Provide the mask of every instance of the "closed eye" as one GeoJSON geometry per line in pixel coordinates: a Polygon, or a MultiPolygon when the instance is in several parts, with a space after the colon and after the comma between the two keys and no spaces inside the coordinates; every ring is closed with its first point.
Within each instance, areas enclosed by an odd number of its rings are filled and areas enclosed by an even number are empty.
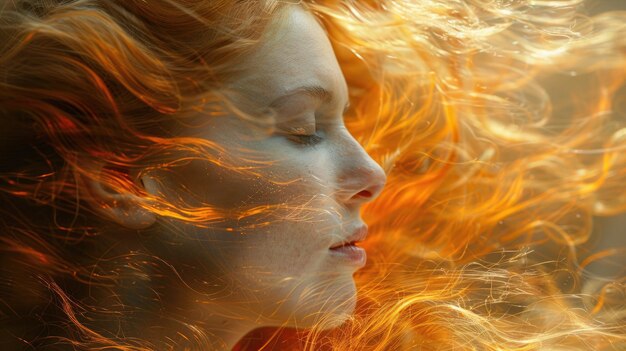
{"type": "Polygon", "coordinates": [[[313,146],[320,143],[324,139],[320,132],[317,132],[313,134],[288,134],[288,139],[295,143],[306,146],[313,146]]]}

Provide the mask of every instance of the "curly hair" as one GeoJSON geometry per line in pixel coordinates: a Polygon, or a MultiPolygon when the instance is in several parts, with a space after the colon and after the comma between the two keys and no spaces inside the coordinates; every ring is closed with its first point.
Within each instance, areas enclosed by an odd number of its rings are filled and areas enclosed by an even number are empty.
{"type": "MultiPolygon", "coordinates": [[[[582,290],[586,264],[597,258],[582,245],[590,240],[593,215],[613,215],[626,211],[626,166],[623,110],[626,43],[624,13],[614,12],[595,17],[584,16],[584,1],[384,0],[311,0],[300,3],[318,17],[327,31],[349,85],[352,105],[345,117],[348,128],[388,173],[387,189],[363,210],[372,234],[365,244],[372,260],[355,276],[359,290],[358,312],[343,326],[333,331],[273,329],[258,330],[240,342],[238,349],[438,350],[447,349],[516,350],[549,349],[618,349],[626,344],[626,332],[623,279],[612,280],[592,291],[582,290]]],[[[146,193],[137,176],[147,169],[172,169],[194,157],[234,169],[234,161],[212,157],[221,146],[207,140],[182,136],[176,132],[196,114],[221,115],[229,106],[221,82],[234,73],[235,62],[256,46],[269,22],[287,1],[105,0],[16,0],[0,4],[0,194],[1,201],[0,336],[10,347],[136,350],[206,348],[208,335],[181,316],[161,315],[153,303],[167,287],[150,278],[173,274],[165,262],[148,261],[139,253],[116,248],[117,237],[103,234],[108,222],[84,203],[76,175],[98,180],[111,189],[136,196],[146,210],[162,216],[207,226],[216,225],[227,215],[216,208],[169,202],[146,193]],[[155,325],[173,326],[168,345],[157,345],[132,333],[134,320],[141,312],[153,315],[155,325]],[[96,173],[94,162],[108,163],[105,174],[96,173]],[[174,159],[171,151],[185,151],[190,159],[174,159]],[[129,277],[142,284],[130,288],[120,282],[129,277]],[[132,288],[135,301],[121,299],[132,288]]]]}

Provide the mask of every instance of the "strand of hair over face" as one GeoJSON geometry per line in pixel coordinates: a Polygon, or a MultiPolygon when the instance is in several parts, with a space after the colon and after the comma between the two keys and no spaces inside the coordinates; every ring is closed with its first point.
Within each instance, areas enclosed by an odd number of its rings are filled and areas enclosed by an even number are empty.
{"type": "Polygon", "coordinates": [[[349,129],[386,170],[388,178],[385,192],[362,213],[372,230],[366,246],[370,257],[367,267],[355,275],[359,285],[360,309],[355,318],[334,333],[315,332],[295,337],[284,330],[278,339],[302,340],[300,347],[313,350],[321,344],[337,350],[475,349],[494,350],[618,350],[626,345],[626,333],[623,276],[598,285],[586,267],[594,260],[621,254],[624,247],[594,254],[586,247],[591,239],[593,216],[616,215],[625,212],[624,159],[623,85],[625,69],[624,14],[616,11],[593,17],[585,15],[585,1],[310,1],[306,5],[320,17],[328,31],[349,84],[354,107],[345,118],[349,129]]]}
{"type": "MultiPolygon", "coordinates": [[[[302,1],[320,20],[327,30],[350,87],[352,106],[345,117],[348,128],[387,172],[386,190],[362,212],[369,226],[368,265],[356,274],[359,302],[357,313],[342,327],[332,331],[308,330],[264,329],[243,340],[237,349],[370,350],[618,350],[626,346],[624,279],[619,277],[589,291],[587,265],[597,258],[624,253],[622,248],[594,254],[587,251],[594,216],[622,214],[626,208],[623,105],[625,14],[616,12],[588,18],[583,0],[555,1],[329,1],[302,1]]],[[[275,1],[212,1],[170,0],[161,2],[84,0],[78,1],[13,1],[0,4],[0,181],[3,264],[0,269],[1,316],[6,320],[30,323],[44,321],[45,338],[35,332],[32,347],[71,345],[78,349],[151,350],[155,349],[210,348],[209,336],[180,314],[156,317],[179,328],[166,345],[106,331],[102,326],[133,327],[134,317],[152,311],[156,276],[174,276],[177,272],[160,258],[138,253],[114,255],[115,240],[103,234],[96,213],[82,202],[76,175],[98,180],[115,191],[140,196],[142,206],[160,216],[207,227],[218,226],[227,214],[210,204],[195,204],[147,194],[131,175],[135,169],[159,174],[198,159],[253,176],[260,165],[251,155],[244,168],[216,143],[169,132],[196,122],[192,116],[221,116],[228,108],[219,81],[233,72],[230,66],[257,44],[267,23],[286,3],[275,1]],[[119,295],[126,278],[147,288],[136,297],[147,304],[138,307],[126,306],[119,295]],[[112,303],[105,305],[72,297],[82,292],[112,303]],[[113,165],[103,174],[96,173],[98,165],[84,160],[96,160],[113,165]],[[183,150],[189,158],[173,158],[183,150]]],[[[271,205],[245,209],[233,215],[243,218],[297,210],[304,217],[313,209],[271,205]]]]}

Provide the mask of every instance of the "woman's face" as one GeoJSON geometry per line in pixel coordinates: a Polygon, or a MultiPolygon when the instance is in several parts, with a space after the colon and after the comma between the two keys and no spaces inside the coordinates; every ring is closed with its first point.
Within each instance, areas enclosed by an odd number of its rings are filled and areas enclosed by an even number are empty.
{"type": "Polygon", "coordinates": [[[261,209],[260,213],[239,219],[229,219],[207,229],[171,219],[163,222],[158,234],[169,244],[160,249],[160,257],[169,257],[186,285],[206,298],[205,303],[216,302],[222,313],[254,320],[261,325],[294,325],[306,327],[324,320],[331,326],[339,324],[354,310],[356,292],[352,274],[366,263],[358,251],[330,248],[356,239],[353,235],[366,226],[360,216],[360,207],[375,198],[384,186],[385,174],[346,129],[342,117],[348,102],[347,86],[326,34],[314,17],[300,6],[288,5],[280,18],[272,23],[260,45],[236,65],[237,73],[228,83],[227,94],[235,107],[249,115],[247,119],[234,112],[225,116],[200,116],[202,127],[189,129],[184,133],[216,142],[225,150],[223,156],[218,153],[213,157],[235,160],[236,166],[247,168],[253,172],[240,172],[209,162],[197,160],[168,172],[155,173],[160,185],[159,192],[172,200],[182,195],[191,204],[205,203],[233,213],[247,209],[261,209]],[[268,115],[268,110],[274,113],[275,122],[270,133],[253,122],[268,115]]]}

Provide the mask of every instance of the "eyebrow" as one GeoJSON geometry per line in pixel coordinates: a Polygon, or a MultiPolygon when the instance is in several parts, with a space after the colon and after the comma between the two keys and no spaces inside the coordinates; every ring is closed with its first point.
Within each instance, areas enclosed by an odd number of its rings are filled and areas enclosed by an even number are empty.
{"type": "MultiPolygon", "coordinates": [[[[281,105],[285,99],[291,96],[299,94],[304,94],[324,102],[331,102],[333,99],[333,93],[321,86],[317,85],[312,85],[308,86],[302,86],[291,90],[287,92],[281,96],[275,99],[269,106],[272,107],[276,107],[281,105]]],[[[348,109],[350,105],[349,100],[345,107],[343,112],[345,113],[348,109]]]]}

